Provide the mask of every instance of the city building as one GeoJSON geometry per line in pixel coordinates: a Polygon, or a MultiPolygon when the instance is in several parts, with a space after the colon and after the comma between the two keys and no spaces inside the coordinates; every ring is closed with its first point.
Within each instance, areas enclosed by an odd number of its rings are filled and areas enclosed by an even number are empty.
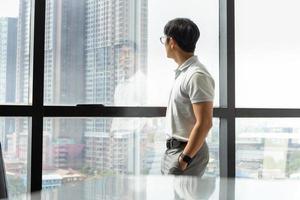
{"type": "MultiPolygon", "coordinates": [[[[95,0],[88,0],[86,3],[86,16],[85,20],[86,40],[85,55],[86,59],[85,78],[85,102],[90,103],[100,103],[106,105],[117,105],[116,96],[116,88],[124,83],[139,70],[146,74],[147,72],[147,29],[147,1],[125,0],[110,1],[108,0],[99,1],[95,0]]],[[[137,158],[133,152],[135,143],[133,138],[135,134],[142,134],[141,132],[135,133],[132,127],[128,126],[124,129],[114,123],[117,119],[87,119],[85,123],[84,137],[86,146],[85,151],[85,162],[88,166],[104,172],[109,171],[113,173],[134,173],[132,163],[133,157],[137,158]],[[117,125],[119,127],[114,132],[117,125]]],[[[129,119],[125,119],[125,123],[129,123],[129,119]]],[[[138,153],[140,149],[135,149],[138,153]]]]}
{"type": "MultiPolygon", "coordinates": [[[[0,87],[0,102],[5,104],[10,103],[15,103],[15,90],[16,82],[15,84],[16,64],[16,53],[17,47],[16,43],[17,25],[17,19],[15,18],[0,17],[0,87]]],[[[3,149],[7,149],[7,142],[6,135],[14,132],[14,127],[15,127],[13,119],[6,118],[5,120],[0,120],[0,131],[7,133],[0,136],[0,140],[3,149]]]]}

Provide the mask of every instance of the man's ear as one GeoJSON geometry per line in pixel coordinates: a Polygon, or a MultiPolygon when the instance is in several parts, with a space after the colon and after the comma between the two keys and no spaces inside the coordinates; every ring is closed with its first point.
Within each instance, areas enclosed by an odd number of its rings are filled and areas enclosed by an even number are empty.
{"type": "Polygon", "coordinates": [[[172,38],[170,40],[170,45],[171,49],[175,49],[174,48],[176,44],[176,41],[172,38]]]}

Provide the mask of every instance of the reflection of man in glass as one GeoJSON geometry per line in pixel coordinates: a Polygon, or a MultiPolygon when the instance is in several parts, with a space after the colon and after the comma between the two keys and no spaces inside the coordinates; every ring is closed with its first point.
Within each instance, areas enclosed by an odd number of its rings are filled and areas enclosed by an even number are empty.
{"type": "Polygon", "coordinates": [[[140,106],[145,105],[146,101],[146,83],[145,66],[140,66],[138,63],[139,57],[136,44],[133,42],[126,42],[126,43],[115,46],[115,60],[117,68],[116,78],[117,84],[114,95],[114,105],[119,106],[140,106]]]}
{"type": "MultiPolygon", "coordinates": [[[[119,165],[123,165],[124,169],[120,171],[128,174],[144,172],[149,170],[150,166],[143,166],[142,163],[148,163],[150,162],[142,162],[147,152],[151,151],[150,147],[154,145],[149,145],[147,137],[149,137],[147,130],[147,121],[143,118],[113,118],[110,132],[114,139],[114,141],[118,143],[119,147],[124,147],[124,149],[114,150],[113,154],[117,156],[113,160],[119,165]],[[119,155],[116,153],[120,150],[119,155]]],[[[114,106],[144,106],[147,100],[146,93],[146,83],[145,66],[141,66],[138,64],[139,56],[135,42],[126,42],[115,47],[115,60],[117,68],[116,78],[117,84],[114,94],[114,106]]]]}
{"type": "Polygon", "coordinates": [[[203,64],[200,63],[194,52],[200,33],[196,24],[190,20],[185,18],[177,18],[168,22],[164,28],[164,36],[160,38],[165,47],[168,58],[171,58],[179,65],[175,71],[175,79],[169,99],[166,116],[167,130],[167,149],[162,159],[162,163],[161,170],[162,174],[189,175],[202,176],[208,163],[209,157],[208,147],[206,143],[206,137],[212,125],[214,90],[214,80],[203,64]]]}
{"type": "Polygon", "coordinates": [[[199,200],[201,199],[206,200],[210,198],[216,187],[216,178],[214,177],[207,177],[203,178],[193,177],[182,176],[178,176],[174,178],[174,186],[175,200],[182,200],[186,199],[191,200],[199,200]]]}

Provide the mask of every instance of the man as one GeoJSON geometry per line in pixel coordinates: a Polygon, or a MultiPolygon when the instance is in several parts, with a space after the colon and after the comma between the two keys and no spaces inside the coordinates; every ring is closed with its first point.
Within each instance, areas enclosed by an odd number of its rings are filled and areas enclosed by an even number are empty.
{"type": "Polygon", "coordinates": [[[214,80],[203,64],[200,63],[198,59],[194,54],[196,44],[200,36],[199,30],[196,24],[190,20],[185,18],[177,18],[168,22],[164,28],[164,36],[159,39],[165,46],[167,57],[172,59],[179,65],[175,71],[175,80],[170,95],[166,114],[167,132],[167,149],[162,159],[161,168],[162,174],[202,176],[209,161],[209,156],[208,147],[205,140],[208,133],[212,125],[214,90],[214,80]]]}

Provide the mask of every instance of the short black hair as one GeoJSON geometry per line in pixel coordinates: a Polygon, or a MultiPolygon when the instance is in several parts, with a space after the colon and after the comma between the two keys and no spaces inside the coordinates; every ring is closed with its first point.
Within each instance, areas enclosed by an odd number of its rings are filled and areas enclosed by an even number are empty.
{"type": "Polygon", "coordinates": [[[190,52],[194,52],[195,50],[196,44],[200,36],[200,32],[197,26],[194,22],[187,18],[175,18],[167,23],[164,28],[164,34],[169,37],[171,37],[176,41],[178,45],[183,51],[190,52]]]}

